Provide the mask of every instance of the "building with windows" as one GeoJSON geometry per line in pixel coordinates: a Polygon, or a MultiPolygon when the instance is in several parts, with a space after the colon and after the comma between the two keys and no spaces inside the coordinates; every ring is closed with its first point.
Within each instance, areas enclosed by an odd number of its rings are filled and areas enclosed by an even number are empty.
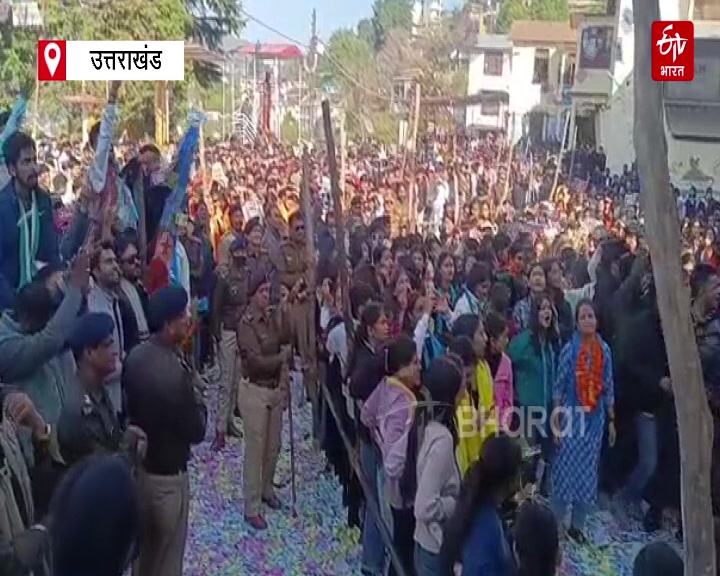
{"type": "Polygon", "coordinates": [[[523,122],[522,129],[517,123],[513,132],[516,138],[525,133],[535,142],[548,141],[561,141],[566,116],[569,112],[569,94],[575,72],[576,34],[569,22],[539,22],[517,21],[511,26],[510,37],[513,44],[513,96],[511,100],[511,113],[523,122]]]}
{"type": "Polygon", "coordinates": [[[473,47],[469,49],[468,98],[471,102],[466,109],[465,123],[468,128],[481,131],[494,130],[507,131],[515,141],[527,134],[535,141],[559,140],[569,106],[569,88],[572,84],[575,62],[576,41],[575,34],[569,23],[515,21],[508,35],[480,35],[473,47]]]}
{"type": "MultiPolygon", "coordinates": [[[[578,140],[604,146],[609,169],[619,171],[635,157],[633,138],[634,96],[634,20],[631,0],[610,0],[606,17],[586,17],[578,28],[578,67],[572,92],[574,114],[572,124],[578,126],[578,140]],[[601,57],[603,43],[596,40],[600,37],[611,39],[606,48],[607,56],[601,57]]],[[[715,0],[660,0],[661,18],[665,20],[693,19],[695,26],[695,79],[691,82],[669,82],[664,85],[665,120],[671,178],[674,184],[684,189],[691,187],[720,189],[720,76],[720,3],[715,0]]]]}
{"type": "Polygon", "coordinates": [[[469,128],[481,131],[508,130],[510,96],[512,75],[512,44],[508,36],[500,35],[481,35],[473,47],[469,50],[468,75],[468,98],[472,101],[466,108],[465,124],[469,128]]]}

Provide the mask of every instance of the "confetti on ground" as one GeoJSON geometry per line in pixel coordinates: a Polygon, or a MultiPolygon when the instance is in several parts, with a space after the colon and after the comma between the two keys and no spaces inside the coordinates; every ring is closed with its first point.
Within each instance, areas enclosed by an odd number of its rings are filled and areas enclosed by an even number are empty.
{"type": "Polygon", "coordinates": [[[652,535],[647,534],[640,523],[626,517],[614,516],[604,509],[593,514],[588,518],[586,532],[592,544],[581,546],[567,540],[563,541],[563,559],[558,576],[632,576],[632,567],[635,557],[642,547],[649,542],[661,540],[669,543],[679,549],[679,544],[668,529],[652,535]]]}
{"type": "MultiPolygon", "coordinates": [[[[347,576],[359,574],[360,547],[358,530],[348,529],[347,514],[342,503],[342,490],[334,475],[325,472],[325,459],[314,450],[310,434],[311,426],[310,410],[307,406],[294,409],[296,476],[297,484],[297,518],[292,517],[290,503],[290,464],[289,435],[286,412],[282,448],[275,483],[285,485],[277,490],[286,507],[282,511],[266,511],[268,529],[262,532],[254,532],[243,520],[242,481],[243,440],[228,439],[225,449],[217,455],[209,450],[215,427],[213,416],[208,424],[208,440],[195,450],[191,468],[191,488],[193,496],[190,513],[190,524],[185,561],[184,576],[239,576],[263,574],[269,576],[347,576]]],[[[631,576],[634,557],[644,544],[656,539],[677,544],[668,530],[649,537],[638,523],[626,518],[617,518],[606,512],[599,512],[588,518],[588,534],[601,545],[579,546],[567,541],[563,542],[563,560],[558,576],[631,576]]],[[[214,412],[216,399],[215,386],[210,385],[208,407],[214,412]]]]}
{"type": "MultiPolygon", "coordinates": [[[[311,419],[309,407],[305,406],[301,409],[293,408],[294,423],[297,505],[297,519],[291,514],[289,435],[286,412],[283,434],[283,444],[275,480],[284,486],[276,489],[284,505],[284,510],[264,512],[269,529],[257,533],[244,522],[242,491],[243,441],[229,438],[225,448],[221,453],[211,452],[210,445],[215,428],[214,415],[209,419],[207,441],[196,449],[191,464],[191,490],[193,496],[190,513],[190,525],[185,558],[184,576],[238,576],[263,574],[269,576],[342,576],[359,574],[359,531],[347,528],[347,512],[342,504],[342,490],[334,475],[325,471],[325,459],[314,450],[310,435],[311,419]]],[[[216,399],[215,388],[211,383],[207,406],[214,412],[216,399]]]]}

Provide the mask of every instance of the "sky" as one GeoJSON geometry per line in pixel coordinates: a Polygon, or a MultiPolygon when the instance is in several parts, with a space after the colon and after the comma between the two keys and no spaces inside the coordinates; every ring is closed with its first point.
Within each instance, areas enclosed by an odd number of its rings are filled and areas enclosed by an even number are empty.
{"type": "MultiPolygon", "coordinates": [[[[371,15],[373,0],[242,0],[243,9],[249,14],[297,41],[306,45],[310,37],[311,12],[314,7],[317,11],[317,22],[320,38],[326,40],[333,31],[342,27],[354,27],[358,21],[371,15]]],[[[250,21],[242,34],[243,39],[250,42],[288,42],[254,22],[250,21]]],[[[461,4],[462,0],[445,0],[446,8],[461,4]]]]}

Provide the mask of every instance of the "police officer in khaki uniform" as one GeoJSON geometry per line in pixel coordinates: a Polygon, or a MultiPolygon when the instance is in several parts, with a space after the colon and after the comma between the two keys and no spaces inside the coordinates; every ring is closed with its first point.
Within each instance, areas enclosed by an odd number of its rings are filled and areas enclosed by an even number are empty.
{"type": "Polygon", "coordinates": [[[250,281],[250,303],[241,320],[237,332],[243,379],[240,384],[238,394],[238,404],[242,415],[245,441],[243,489],[246,521],[258,531],[268,527],[261,510],[262,502],[272,509],[281,509],[281,504],[274,491],[273,480],[281,445],[282,415],[288,396],[288,364],[291,357],[287,326],[280,311],[270,305],[270,283],[266,276],[257,276],[250,281]]]}
{"type": "Polygon", "coordinates": [[[313,429],[315,437],[318,438],[319,416],[319,395],[316,364],[316,343],[314,334],[315,324],[315,308],[316,304],[312,261],[307,252],[305,240],[305,225],[301,212],[294,212],[289,219],[289,240],[282,245],[284,267],[280,274],[282,283],[289,290],[290,320],[293,339],[303,363],[303,380],[313,407],[313,429]]]}
{"type": "MultiPolygon", "coordinates": [[[[257,217],[251,219],[245,224],[244,235],[247,241],[247,256],[246,267],[248,271],[249,278],[253,278],[265,274],[273,282],[276,275],[276,272],[270,258],[269,252],[263,246],[264,229],[261,220],[257,217]]],[[[273,301],[274,304],[278,302],[273,301]]]]}
{"type": "Polygon", "coordinates": [[[221,372],[217,402],[216,434],[212,446],[212,450],[220,450],[224,447],[226,432],[236,437],[241,435],[239,424],[234,421],[233,412],[236,405],[238,378],[240,374],[238,363],[236,328],[248,303],[248,293],[249,273],[247,265],[247,245],[244,237],[239,237],[230,245],[228,269],[219,273],[213,299],[212,324],[213,333],[218,345],[221,372]]]}

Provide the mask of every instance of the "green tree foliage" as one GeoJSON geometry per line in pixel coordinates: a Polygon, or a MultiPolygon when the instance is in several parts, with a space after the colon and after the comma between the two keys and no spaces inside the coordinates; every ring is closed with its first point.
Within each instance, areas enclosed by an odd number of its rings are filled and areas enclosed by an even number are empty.
{"type": "Polygon", "coordinates": [[[410,31],[412,23],[412,0],[375,0],[373,7],[373,15],[371,19],[373,34],[373,46],[376,51],[381,50],[386,40],[388,32],[394,29],[400,29],[410,31]]]}
{"type": "Polygon", "coordinates": [[[462,12],[458,11],[423,29],[416,36],[412,36],[412,0],[375,0],[371,17],[359,21],[356,30],[344,29],[336,31],[326,44],[325,55],[320,61],[319,72],[342,102],[347,112],[347,129],[351,136],[371,136],[379,141],[396,142],[399,116],[406,108],[405,103],[394,100],[394,80],[403,78],[420,80],[424,96],[463,96],[467,89],[467,72],[458,66],[458,55],[465,45],[467,23],[462,12]]]}
{"type": "Polygon", "coordinates": [[[377,86],[377,70],[375,66],[375,57],[372,46],[351,29],[341,29],[333,33],[325,48],[325,57],[321,59],[318,68],[319,75],[329,80],[333,89],[340,92],[351,105],[361,105],[364,91],[367,95],[367,88],[377,86]]]}
{"type": "MultiPolygon", "coordinates": [[[[0,105],[7,105],[26,86],[33,86],[36,75],[36,42],[39,37],[60,38],[70,40],[190,40],[203,43],[212,48],[217,47],[226,34],[237,31],[241,24],[238,4],[233,0],[155,0],[149,3],[142,0],[121,0],[94,2],[81,2],[77,0],[47,0],[44,4],[44,30],[14,30],[10,43],[0,47],[0,83],[9,89],[0,92],[0,105]]],[[[151,132],[154,125],[154,82],[127,82],[123,88],[122,101],[123,124],[131,134],[151,132]]],[[[81,82],[49,83],[40,86],[40,114],[50,117],[59,116],[69,119],[80,115],[80,107],[66,102],[67,96],[76,96],[82,93],[81,82]]],[[[188,84],[195,79],[194,68],[190,65],[186,70],[186,82],[172,83],[172,111],[184,115],[188,84]]],[[[106,83],[86,82],[85,93],[105,101],[106,83]]]]}
{"type": "Polygon", "coordinates": [[[569,17],[569,11],[568,0],[504,0],[500,7],[497,20],[497,27],[499,32],[506,33],[509,31],[513,21],[520,20],[549,21],[566,21],[569,17]]]}
{"type": "Polygon", "coordinates": [[[221,45],[224,37],[230,35],[237,35],[242,27],[242,19],[240,10],[241,4],[236,0],[183,0],[186,12],[192,16],[190,29],[186,37],[213,50],[218,49],[221,45]]]}

